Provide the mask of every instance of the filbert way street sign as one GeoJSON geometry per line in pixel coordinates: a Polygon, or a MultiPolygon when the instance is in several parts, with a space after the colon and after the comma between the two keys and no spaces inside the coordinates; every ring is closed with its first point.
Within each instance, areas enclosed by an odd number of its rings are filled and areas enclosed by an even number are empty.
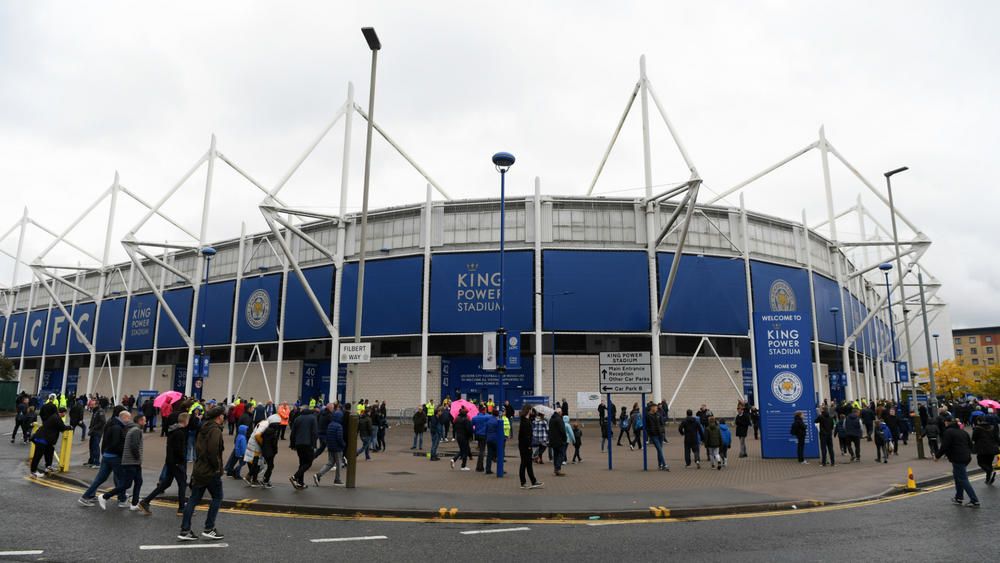
{"type": "Polygon", "coordinates": [[[652,372],[650,362],[650,354],[646,352],[604,352],[600,354],[599,377],[599,389],[601,393],[652,393],[652,372]]]}

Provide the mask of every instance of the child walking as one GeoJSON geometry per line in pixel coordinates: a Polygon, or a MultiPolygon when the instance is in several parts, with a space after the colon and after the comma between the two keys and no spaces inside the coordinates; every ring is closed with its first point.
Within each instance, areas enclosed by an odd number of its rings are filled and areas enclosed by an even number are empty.
{"type": "Polygon", "coordinates": [[[583,432],[579,422],[573,422],[571,426],[573,433],[573,438],[574,454],[572,459],[572,463],[582,462],[582,459],[580,455],[580,449],[582,445],[582,438],[583,432]]]}

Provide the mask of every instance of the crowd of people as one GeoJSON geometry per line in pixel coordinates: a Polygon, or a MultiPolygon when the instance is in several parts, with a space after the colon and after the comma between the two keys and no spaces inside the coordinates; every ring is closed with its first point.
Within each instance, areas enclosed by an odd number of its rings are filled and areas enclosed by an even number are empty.
{"type": "MultiPolygon", "coordinates": [[[[194,509],[206,493],[212,498],[201,537],[215,541],[223,537],[214,524],[223,499],[223,476],[242,481],[249,487],[271,488],[280,441],[286,440],[297,457],[297,469],[288,478],[293,489],[302,490],[315,461],[325,452],[327,462],[310,477],[315,487],[333,470],[333,486],[344,486],[341,475],[350,458],[370,460],[372,453],[385,451],[388,422],[386,402],[324,403],[318,398],[292,404],[233,397],[222,403],[184,396],[155,408],[151,397],[139,404],[130,396],[115,404],[104,396],[79,397],[51,394],[43,400],[22,393],[18,400],[11,442],[34,443],[29,472],[37,479],[52,471],[54,448],[64,432],[81,430],[81,441],[90,440],[86,465],[98,471],[78,502],[81,506],[105,508],[113,498],[120,507],[149,516],[152,501],[177,484],[177,515],[182,518],[178,540],[197,540],[191,528],[194,509]],[[164,462],[154,489],[142,497],[143,434],[155,431],[157,419],[166,438],[164,462]],[[357,449],[348,457],[348,416],[356,414],[357,449]],[[102,494],[97,490],[110,479],[113,487],[102,494]],[[227,430],[233,444],[225,457],[227,430]]],[[[994,460],[1000,452],[1000,421],[994,411],[973,401],[946,403],[932,414],[923,403],[911,414],[899,402],[858,400],[821,404],[816,413],[797,412],[788,432],[797,443],[798,462],[808,464],[803,451],[810,422],[817,427],[822,467],[836,465],[835,437],[842,461],[861,463],[863,442],[873,443],[876,463],[888,463],[918,430],[920,439],[926,439],[934,460],[946,457],[952,464],[956,490],[954,503],[980,506],[966,469],[974,453],[989,486],[995,481],[994,460]]],[[[566,464],[582,463],[583,425],[570,419],[567,401],[548,405],[524,405],[517,416],[509,400],[498,406],[493,400],[455,403],[449,397],[417,406],[412,417],[413,440],[410,449],[424,451],[424,434],[431,433],[426,458],[438,462],[440,444],[454,441],[457,451],[449,461],[452,470],[473,471],[491,476],[517,421],[518,478],[522,489],[538,489],[545,485],[535,477],[535,466],[551,462],[554,476],[563,477],[566,464]]],[[[701,468],[703,450],[710,467],[719,471],[729,467],[729,452],[736,437],[740,459],[748,456],[746,440],[760,438],[761,416],[754,406],[739,402],[731,424],[703,404],[697,411],[690,408],[676,424],[683,446],[685,467],[701,468]]],[[[635,450],[646,445],[655,449],[658,470],[670,471],[663,452],[671,422],[668,403],[633,404],[631,409],[601,402],[598,409],[601,450],[615,446],[635,450]]]]}

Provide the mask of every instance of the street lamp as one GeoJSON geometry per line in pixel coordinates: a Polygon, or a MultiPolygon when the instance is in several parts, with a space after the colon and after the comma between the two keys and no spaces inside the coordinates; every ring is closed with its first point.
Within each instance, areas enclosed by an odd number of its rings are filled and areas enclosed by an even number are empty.
{"type": "Polygon", "coordinates": [[[889,279],[889,273],[893,268],[892,264],[887,262],[879,265],[879,268],[883,273],[885,277],[885,283],[887,294],[887,306],[889,314],[890,336],[891,343],[892,361],[894,368],[896,390],[897,400],[899,400],[900,388],[897,361],[896,340],[891,298],[891,291],[889,279]]]}
{"type": "Polygon", "coordinates": [[[205,358],[205,346],[206,314],[205,309],[208,301],[207,294],[207,287],[209,279],[210,265],[212,259],[217,253],[216,248],[207,246],[200,249],[200,252],[205,259],[205,272],[204,279],[205,291],[200,294],[201,301],[199,314],[201,321],[200,327],[201,331],[200,338],[200,348],[198,366],[198,372],[203,379],[207,374],[205,358]]]}
{"type": "Polygon", "coordinates": [[[937,360],[937,366],[939,370],[941,365],[939,346],[939,340],[940,334],[936,333],[932,335],[934,339],[935,343],[935,348],[937,360]]]}
{"type": "MultiPolygon", "coordinates": [[[[838,307],[834,306],[829,309],[829,310],[833,317],[833,328],[835,340],[835,355],[839,355],[839,334],[837,330],[837,316],[840,311],[838,307]]],[[[839,383],[839,374],[838,372],[837,377],[838,385],[839,383]]],[[[841,366],[841,371],[843,370],[843,366],[841,366]]]]}
{"type": "Polygon", "coordinates": [[[360,343],[361,335],[365,273],[365,257],[367,242],[366,236],[370,178],[372,139],[373,135],[377,56],[382,45],[373,27],[363,27],[362,31],[368,46],[372,53],[369,96],[363,190],[363,196],[360,234],[359,255],[354,336],[354,343],[360,343]]]}
{"type": "MultiPolygon", "coordinates": [[[[515,161],[515,157],[507,152],[497,152],[492,157],[492,161],[500,175],[500,210],[499,271],[500,276],[499,285],[500,298],[497,359],[499,379],[499,404],[503,409],[504,399],[504,374],[506,366],[506,353],[507,349],[506,332],[504,325],[504,304],[505,300],[504,285],[505,218],[505,175],[515,161]]],[[[505,437],[501,430],[497,464],[497,478],[503,478],[504,445],[505,437]]]]}
{"type": "MultiPolygon", "coordinates": [[[[551,345],[552,351],[551,355],[552,369],[552,377],[551,375],[552,383],[551,387],[552,391],[552,400],[550,404],[554,403],[556,400],[556,350],[555,346],[556,342],[556,331],[554,326],[551,332],[551,345]]],[[[536,292],[536,295],[544,297],[553,297],[564,296],[574,294],[572,291],[562,291],[564,292],[550,293],[536,292]]],[[[555,314],[555,300],[553,299],[551,303],[551,312],[554,318],[555,314]]]]}

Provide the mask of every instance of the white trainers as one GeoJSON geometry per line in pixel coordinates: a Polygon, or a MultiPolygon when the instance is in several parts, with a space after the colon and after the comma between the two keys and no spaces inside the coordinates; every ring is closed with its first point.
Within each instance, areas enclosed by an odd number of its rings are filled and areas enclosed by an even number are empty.
{"type": "Polygon", "coordinates": [[[107,506],[107,502],[103,495],[99,495],[98,494],[97,499],[98,504],[102,510],[106,510],[107,506]]]}

